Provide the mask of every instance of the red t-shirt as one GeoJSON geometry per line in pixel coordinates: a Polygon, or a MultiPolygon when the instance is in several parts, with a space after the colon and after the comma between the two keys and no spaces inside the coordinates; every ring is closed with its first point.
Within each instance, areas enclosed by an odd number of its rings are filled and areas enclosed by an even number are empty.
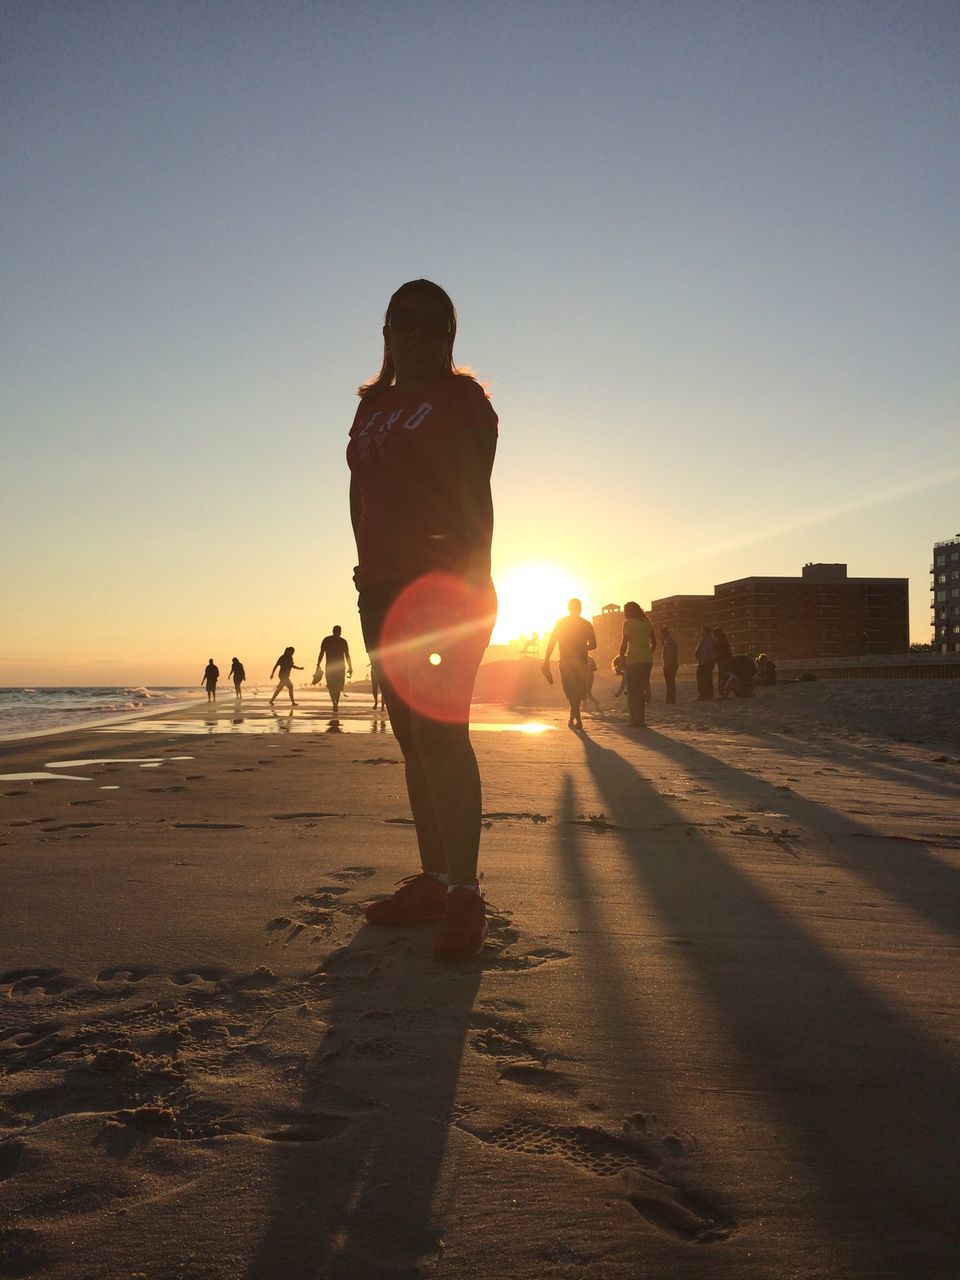
{"type": "Polygon", "coordinates": [[[499,419],[478,383],[466,376],[451,376],[424,392],[402,394],[393,389],[360,404],[350,434],[346,458],[359,492],[361,511],[357,535],[359,567],[358,585],[367,586],[408,580],[435,569],[456,571],[483,550],[488,563],[492,529],[492,506],[488,485],[470,514],[465,509],[463,484],[455,443],[459,431],[490,432],[496,440],[499,419]]]}

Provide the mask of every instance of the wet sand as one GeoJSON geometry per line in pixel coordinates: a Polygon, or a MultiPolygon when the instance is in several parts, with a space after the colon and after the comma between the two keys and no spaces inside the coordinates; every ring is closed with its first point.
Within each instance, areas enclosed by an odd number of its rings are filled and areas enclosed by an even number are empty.
{"type": "Polygon", "coordinates": [[[308,693],[294,713],[250,699],[240,721],[232,700],[129,727],[66,734],[0,747],[0,856],[4,872],[0,969],[0,1275],[201,1280],[424,1277],[777,1277],[957,1276],[960,1125],[956,1104],[960,1032],[960,726],[953,680],[776,687],[747,702],[654,704],[646,730],[630,730],[614,712],[571,734],[562,709],[477,708],[475,742],[485,782],[482,864],[492,930],[482,958],[452,969],[431,961],[431,930],[376,930],[362,924],[362,903],[417,867],[398,750],[386,723],[348,698],[341,732],[331,732],[326,701],[308,693]]]}

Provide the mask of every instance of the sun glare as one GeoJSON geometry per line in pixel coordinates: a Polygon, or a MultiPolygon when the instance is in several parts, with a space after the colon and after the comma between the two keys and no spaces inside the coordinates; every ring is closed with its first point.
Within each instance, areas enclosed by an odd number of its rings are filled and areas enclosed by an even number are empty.
{"type": "Polygon", "coordinates": [[[584,616],[589,616],[589,604],[583,595],[581,586],[572,575],[557,565],[543,562],[528,562],[511,568],[495,577],[498,600],[498,617],[492,639],[494,644],[505,644],[522,637],[529,637],[535,632],[547,636],[557,620],[566,613],[568,600],[575,596],[584,600],[584,616]]]}

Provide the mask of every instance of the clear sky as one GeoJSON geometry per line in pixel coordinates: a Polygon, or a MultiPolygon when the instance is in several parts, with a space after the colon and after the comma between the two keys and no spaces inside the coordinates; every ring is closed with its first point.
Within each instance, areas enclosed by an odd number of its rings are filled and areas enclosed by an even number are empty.
{"type": "Polygon", "coordinates": [[[910,577],[913,639],[928,640],[931,544],[960,532],[958,401],[960,5],[929,0],[585,3],[464,0],[404,3],[5,0],[0,15],[0,132],[5,193],[2,209],[0,683],[194,683],[211,653],[225,670],[235,653],[258,682],[287,643],[308,666],[329,626],[340,621],[359,659],[344,451],[358,383],[378,368],[383,307],[401,281],[426,275],[447,287],[461,314],[456,357],[488,381],[502,429],[495,475],[495,577],[504,586],[503,633],[552,622],[575,587],[591,613],[605,603],[698,591],[747,574],[798,574],[806,560],[847,561],[851,575],[910,577]],[[539,604],[530,582],[551,586],[539,604]]]}

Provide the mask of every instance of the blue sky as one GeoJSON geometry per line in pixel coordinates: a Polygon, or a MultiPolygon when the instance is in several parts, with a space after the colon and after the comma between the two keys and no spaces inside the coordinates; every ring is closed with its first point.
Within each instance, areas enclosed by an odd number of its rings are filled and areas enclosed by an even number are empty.
{"type": "Polygon", "coordinates": [[[207,656],[240,655],[255,672],[290,642],[311,656],[335,620],[358,648],[344,450],[358,383],[377,368],[383,306],[401,281],[425,275],[447,286],[461,313],[457,356],[488,381],[502,426],[495,480],[497,577],[527,562],[561,566],[588,605],[698,591],[746,574],[798,573],[806,560],[847,560],[851,574],[910,577],[913,638],[928,639],[931,543],[960,531],[957,368],[960,8],[956,3],[372,4],[39,3],[3,6],[0,129],[7,193],[0,216],[5,288],[0,365],[3,476],[0,683],[169,683],[198,679],[207,656]]]}

